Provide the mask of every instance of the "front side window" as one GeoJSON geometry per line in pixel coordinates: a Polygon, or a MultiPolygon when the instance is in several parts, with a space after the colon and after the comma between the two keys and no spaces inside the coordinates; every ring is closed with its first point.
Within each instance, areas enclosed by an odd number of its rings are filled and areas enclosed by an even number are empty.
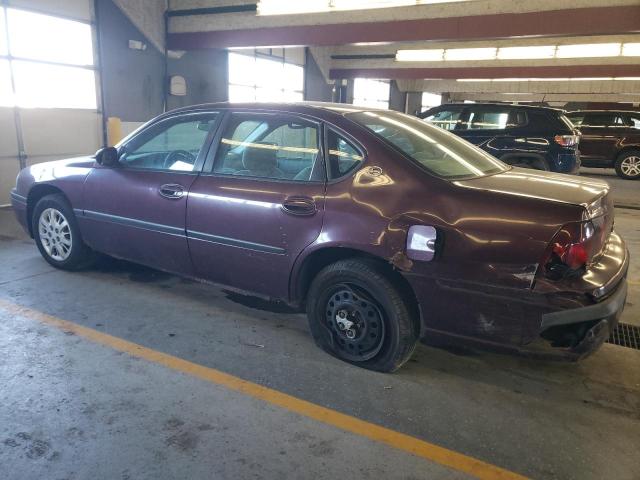
{"type": "Polygon", "coordinates": [[[364,159],[363,155],[360,151],[354,144],[338,133],[330,129],[327,134],[327,155],[329,163],[330,178],[334,179],[341,177],[354,170],[362,163],[364,159]]]}
{"type": "Polygon", "coordinates": [[[207,137],[214,127],[217,114],[200,114],[168,120],[155,125],[132,138],[121,150],[120,163],[124,166],[130,168],[190,172],[194,170],[196,161],[205,143],[207,137]]]}
{"type": "Polygon", "coordinates": [[[566,116],[575,127],[578,127],[582,125],[584,120],[585,114],[580,112],[574,112],[566,115],[566,116]]]}
{"type": "Polygon", "coordinates": [[[509,167],[477,147],[448,132],[444,131],[416,118],[396,112],[359,112],[346,114],[346,117],[365,127],[374,134],[417,163],[429,172],[439,177],[450,180],[470,179],[507,171],[509,167]]]}
{"type": "Polygon", "coordinates": [[[425,118],[424,120],[446,130],[454,130],[458,124],[461,114],[461,110],[442,110],[438,112],[425,118]]]}
{"type": "Polygon", "coordinates": [[[636,115],[630,115],[629,118],[629,124],[632,128],[640,130],[640,114],[636,115]]]}
{"type": "Polygon", "coordinates": [[[467,120],[464,124],[464,127],[469,130],[503,130],[510,126],[508,123],[509,117],[509,109],[497,108],[485,109],[481,108],[479,109],[471,109],[467,120]]]}
{"type": "Polygon", "coordinates": [[[296,181],[324,181],[323,163],[319,160],[318,133],[318,125],[297,117],[281,115],[233,114],[220,142],[214,165],[214,172],[222,174],[296,181]]]}

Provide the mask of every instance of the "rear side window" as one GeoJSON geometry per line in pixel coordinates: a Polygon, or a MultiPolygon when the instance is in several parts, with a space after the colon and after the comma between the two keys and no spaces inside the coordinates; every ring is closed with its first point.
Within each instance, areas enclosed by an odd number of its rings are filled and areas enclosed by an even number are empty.
{"type": "Polygon", "coordinates": [[[347,113],[346,117],[365,127],[371,132],[429,172],[441,178],[455,180],[475,178],[506,171],[509,167],[479,148],[457,136],[413,117],[395,112],[367,112],[347,113]]]}
{"type": "Polygon", "coordinates": [[[621,127],[626,125],[626,124],[622,116],[617,114],[611,113],[589,113],[585,115],[582,126],[593,127],[621,127]]]}
{"type": "Polygon", "coordinates": [[[214,172],[230,175],[299,181],[324,181],[323,165],[319,160],[319,130],[317,124],[292,116],[256,114],[233,114],[222,136],[214,164],[214,172]]]}
{"type": "Polygon", "coordinates": [[[327,155],[329,162],[329,177],[333,179],[341,177],[358,168],[364,159],[362,152],[350,141],[338,133],[332,130],[328,130],[327,137],[327,155]]]}
{"type": "Polygon", "coordinates": [[[528,128],[537,132],[552,132],[555,134],[565,132],[570,133],[573,129],[573,125],[561,115],[557,112],[553,111],[528,111],[527,113],[529,122],[528,123],[528,128]]]}
{"type": "Polygon", "coordinates": [[[446,130],[454,130],[458,124],[461,114],[461,110],[455,110],[442,110],[438,112],[424,118],[424,120],[446,130]]]}

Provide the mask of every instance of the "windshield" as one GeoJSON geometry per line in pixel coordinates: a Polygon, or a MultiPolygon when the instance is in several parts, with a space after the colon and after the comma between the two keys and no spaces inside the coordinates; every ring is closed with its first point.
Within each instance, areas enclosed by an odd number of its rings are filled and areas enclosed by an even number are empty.
{"type": "Polygon", "coordinates": [[[390,143],[397,149],[417,162],[429,172],[441,178],[449,180],[457,180],[475,178],[502,172],[508,170],[508,166],[472,144],[438,127],[433,126],[420,119],[396,112],[371,112],[346,113],[348,118],[365,127],[379,137],[390,143]]]}

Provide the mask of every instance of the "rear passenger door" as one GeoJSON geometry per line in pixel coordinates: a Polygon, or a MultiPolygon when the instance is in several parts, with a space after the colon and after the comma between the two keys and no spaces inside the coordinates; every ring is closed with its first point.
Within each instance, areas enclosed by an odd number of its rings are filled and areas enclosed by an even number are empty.
{"type": "Polygon", "coordinates": [[[579,148],[584,165],[602,166],[606,166],[612,163],[616,150],[616,145],[619,138],[627,133],[629,128],[622,116],[613,112],[595,112],[591,113],[587,113],[578,128],[581,132],[581,136],[579,148]]]}
{"type": "Polygon", "coordinates": [[[228,113],[203,172],[191,187],[187,212],[187,233],[190,250],[197,276],[215,282],[277,298],[288,298],[289,276],[293,263],[302,250],[317,238],[321,230],[324,211],[326,175],[320,140],[321,126],[314,120],[290,114],[255,112],[244,111],[228,113]]]}

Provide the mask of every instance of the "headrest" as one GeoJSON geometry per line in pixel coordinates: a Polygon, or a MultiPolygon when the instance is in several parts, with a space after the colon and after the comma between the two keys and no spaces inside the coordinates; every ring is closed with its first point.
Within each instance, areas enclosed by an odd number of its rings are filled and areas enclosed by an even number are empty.
{"type": "MultiPolygon", "coordinates": [[[[244,151],[242,160],[244,168],[252,172],[263,172],[268,173],[277,167],[277,162],[276,149],[255,147],[247,146],[244,151]]],[[[260,145],[275,145],[268,143],[257,143],[260,145]]]]}

